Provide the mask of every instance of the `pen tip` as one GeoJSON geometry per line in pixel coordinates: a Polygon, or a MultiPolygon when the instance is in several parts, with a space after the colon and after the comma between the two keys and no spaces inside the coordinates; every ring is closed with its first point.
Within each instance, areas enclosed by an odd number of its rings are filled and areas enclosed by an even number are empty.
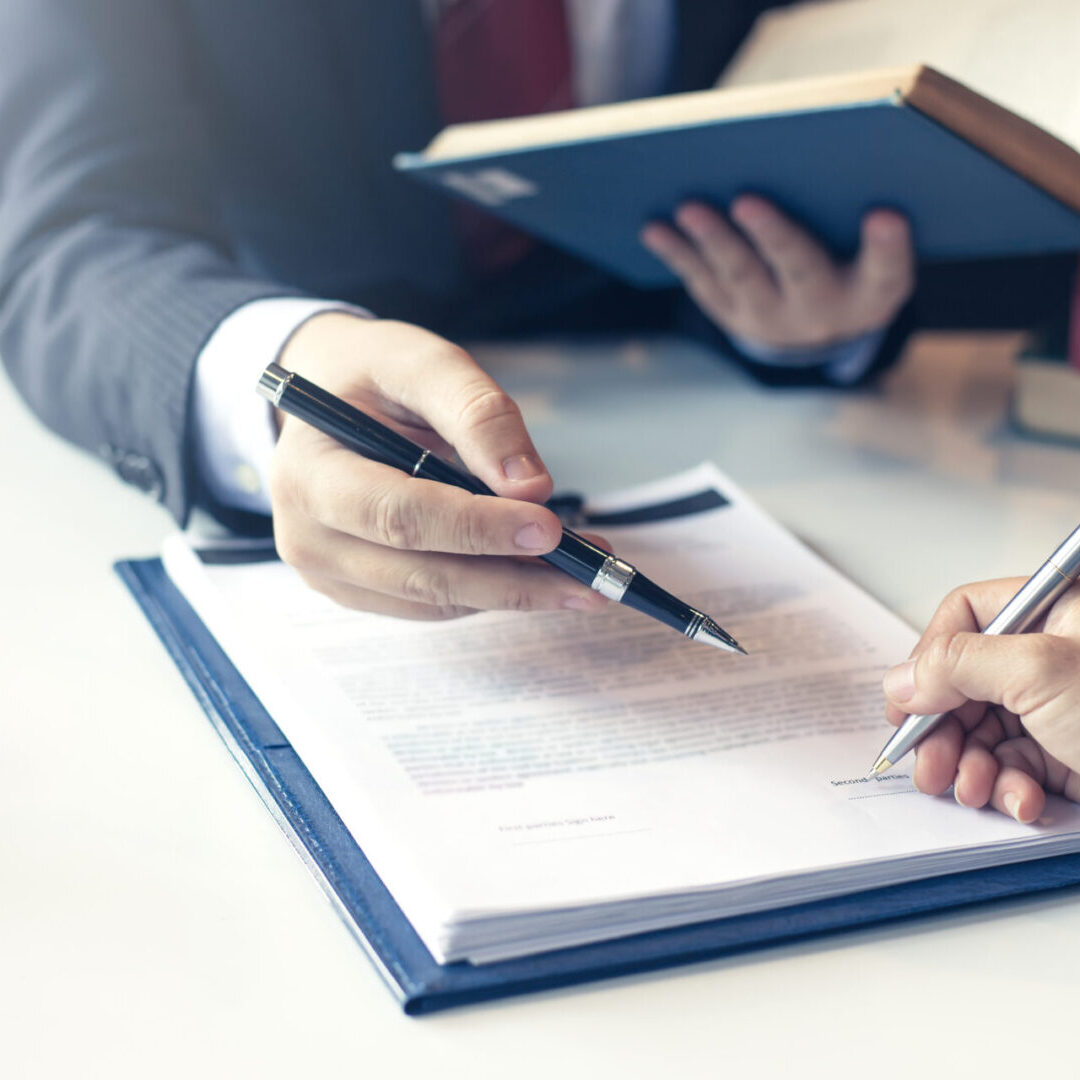
{"type": "Polygon", "coordinates": [[[875,763],[868,775],[870,778],[876,776],[884,772],[892,766],[892,762],[884,757],[880,757],[875,763]]]}
{"type": "Polygon", "coordinates": [[[749,655],[735,639],[710,618],[705,618],[693,635],[693,640],[708,644],[727,652],[743,655],[749,655]]]}

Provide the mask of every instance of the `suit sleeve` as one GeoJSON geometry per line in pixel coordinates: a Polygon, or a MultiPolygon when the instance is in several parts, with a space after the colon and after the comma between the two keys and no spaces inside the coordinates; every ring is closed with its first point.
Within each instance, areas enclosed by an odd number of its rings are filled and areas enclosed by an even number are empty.
{"type": "Polygon", "coordinates": [[[193,370],[201,348],[224,317],[247,301],[294,291],[240,272],[213,213],[199,106],[185,61],[182,25],[170,0],[0,0],[0,355],[24,398],[47,425],[106,460],[123,478],[160,499],[182,524],[196,495],[187,417],[193,370]]]}

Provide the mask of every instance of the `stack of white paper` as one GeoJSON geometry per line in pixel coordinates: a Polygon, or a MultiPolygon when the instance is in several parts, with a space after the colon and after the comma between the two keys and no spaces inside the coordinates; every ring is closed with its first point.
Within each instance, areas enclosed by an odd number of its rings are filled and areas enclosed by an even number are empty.
{"type": "Polygon", "coordinates": [[[819,898],[932,875],[1080,850],[1080,808],[1052,798],[1042,823],[1027,828],[993,812],[976,812],[916,793],[904,768],[874,779],[864,777],[890,731],[882,719],[881,673],[909,653],[915,634],[789,535],[710,466],[594,504],[605,511],[654,506],[710,487],[731,501],[708,512],[603,530],[618,551],[654,580],[712,615],[751,652],[746,658],[722,654],[616,605],[600,615],[487,613],[448,624],[415,624],[345,611],[311,591],[284,564],[208,565],[179,537],[166,550],[166,567],[282,729],[437,960],[482,962],[819,898]]]}

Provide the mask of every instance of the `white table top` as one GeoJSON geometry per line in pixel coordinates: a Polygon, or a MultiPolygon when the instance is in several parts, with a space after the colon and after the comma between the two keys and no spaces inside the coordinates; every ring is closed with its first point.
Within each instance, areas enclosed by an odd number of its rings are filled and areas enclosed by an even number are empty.
{"type": "MultiPolygon", "coordinates": [[[[1080,991],[1080,892],[1076,890],[945,914],[657,973],[410,1019],[401,1013],[220,743],[166,654],[109,567],[119,557],[155,553],[171,525],[163,511],[39,428],[5,383],[0,383],[2,621],[0,650],[0,1074],[6,1077],[342,1076],[453,1077],[741,1076],[851,1076],[864,1067],[883,1077],[1072,1075],[1080,1070],[1074,1034],[1080,991]],[[898,1009],[915,1004],[919,1017],[901,1046],[891,1046],[898,1009]]],[[[1030,571],[1080,518],[1080,450],[1022,439],[1007,429],[1008,350],[998,338],[925,339],[879,393],[766,392],[690,346],[640,342],[568,349],[551,344],[478,352],[522,404],[538,443],[560,485],[593,492],[667,474],[711,457],[786,525],[912,623],[925,621],[946,589],[964,580],[1030,571]]]]}

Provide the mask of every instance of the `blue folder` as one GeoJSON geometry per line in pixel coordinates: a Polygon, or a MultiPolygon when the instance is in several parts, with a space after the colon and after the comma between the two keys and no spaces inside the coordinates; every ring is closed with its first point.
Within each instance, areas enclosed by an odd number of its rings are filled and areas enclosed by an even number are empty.
{"type": "Polygon", "coordinates": [[[755,914],[738,916],[480,966],[463,963],[440,965],[434,960],[294,750],[208,630],[167,576],[159,559],[121,561],[116,568],[171,655],[226,746],[407,1013],[419,1014],[464,1004],[710,959],[750,949],[1008,896],[1060,888],[1080,883],[1080,855],[1070,855],[929,879],[755,914]]]}

